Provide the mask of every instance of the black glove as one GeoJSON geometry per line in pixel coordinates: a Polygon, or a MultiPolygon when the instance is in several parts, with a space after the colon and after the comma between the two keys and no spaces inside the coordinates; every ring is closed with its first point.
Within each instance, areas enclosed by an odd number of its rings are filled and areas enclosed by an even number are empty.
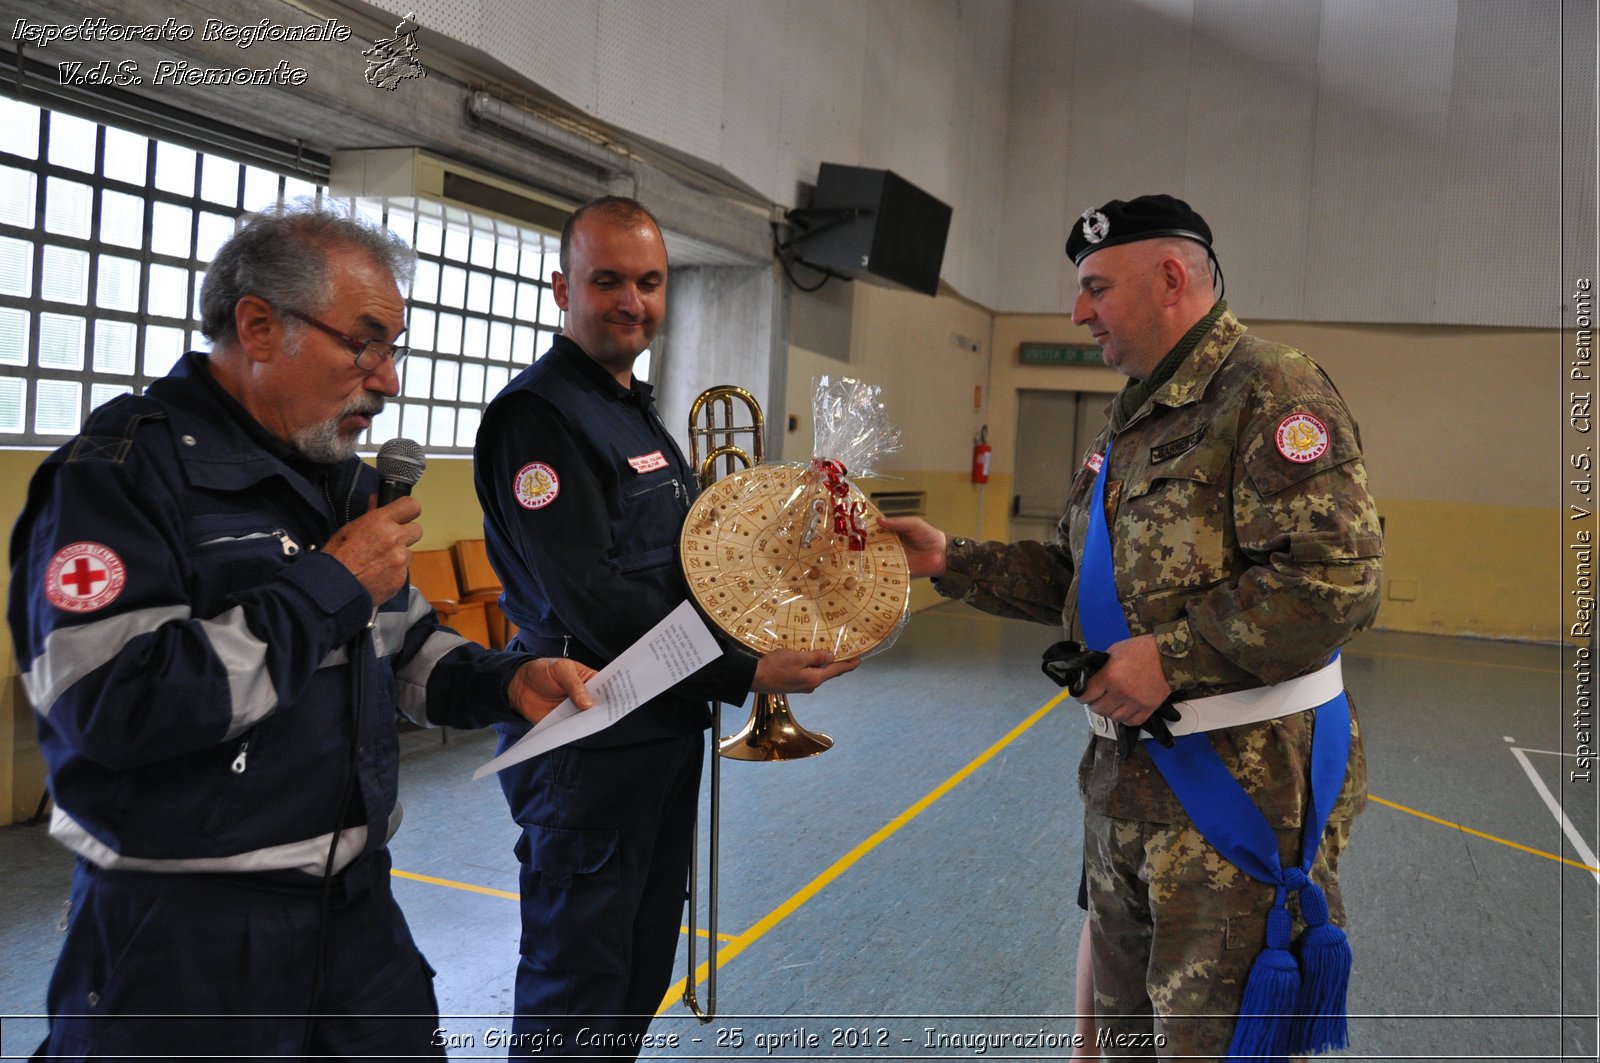
{"type": "MultiPolygon", "coordinates": [[[[1108,662],[1110,656],[1102,651],[1087,650],[1076,642],[1066,640],[1051,645],[1043,654],[1042,671],[1060,686],[1065,686],[1073,697],[1080,697],[1084,693],[1089,678],[1108,662]]],[[[1177,722],[1182,716],[1169,699],[1138,727],[1115,723],[1120,758],[1125,760],[1131,757],[1137,746],[1139,729],[1146,731],[1165,748],[1172,748],[1175,742],[1166,721],[1177,722]]]]}
{"type": "Polygon", "coordinates": [[[1101,651],[1088,650],[1074,641],[1060,641],[1050,646],[1044,653],[1041,668],[1059,686],[1066,687],[1072,696],[1081,697],[1085,690],[1089,678],[1108,662],[1109,655],[1101,651]]]}

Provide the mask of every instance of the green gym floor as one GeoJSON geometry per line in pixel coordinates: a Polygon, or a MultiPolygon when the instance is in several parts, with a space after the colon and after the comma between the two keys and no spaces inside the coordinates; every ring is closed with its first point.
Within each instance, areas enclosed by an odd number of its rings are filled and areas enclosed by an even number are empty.
{"type": "MultiPolygon", "coordinates": [[[[834,748],[816,758],[773,765],[723,761],[716,1020],[702,1026],[680,1002],[684,964],[644,1056],[663,1059],[1070,1059],[1082,811],[1074,781],[1088,726],[1037,668],[1039,652],[1056,637],[1053,630],[944,604],[916,614],[893,646],[851,674],[792,704],[801,724],[834,737],[834,748]]],[[[1358,822],[1342,868],[1354,956],[1350,1060],[1596,1059],[1600,778],[1578,781],[1569,659],[1558,646],[1369,632],[1346,648],[1344,675],[1366,729],[1372,803],[1358,822]]],[[[402,736],[405,822],[393,844],[397,896],[437,976],[445,1040],[452,1058],[503,1058],[518,933],[516,833],[494,782],[469,780],[494,749],[490,734],[415,732],[402,736]]],[[[37,827],[0,828],[0,1054],[25,1057],[43,1035],[44,988],[56,954],[71,859],[37,827]]],[[[723,733],[744,723],[744,710],[723,709],[723,733]]],[[[706,1000],[704,940],[696,993],[706,1000]]]]}

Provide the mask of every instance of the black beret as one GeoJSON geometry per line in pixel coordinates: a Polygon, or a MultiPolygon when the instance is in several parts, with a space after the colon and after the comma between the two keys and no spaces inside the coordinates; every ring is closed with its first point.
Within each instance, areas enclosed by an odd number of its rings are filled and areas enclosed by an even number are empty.
{"type": "Polygon", "coordinates": [[[1099,208],[1085,211],[1073,228],[1066,244],[1066,253],[1077,264],[1094,251],[1115,245],[1154,238],[1175,237],[1193,240],[1211,250],[1211,231],[1205,220],[1185,202],[1169,195],[1157,194],[1140,196],[1129,201],[1113,200],[1099,208]]]}

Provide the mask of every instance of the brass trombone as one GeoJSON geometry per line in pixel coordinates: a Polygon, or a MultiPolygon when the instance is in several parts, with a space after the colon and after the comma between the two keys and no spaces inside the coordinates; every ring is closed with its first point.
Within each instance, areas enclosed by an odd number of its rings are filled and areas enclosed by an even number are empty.
{"type": "MultiPolygon", "coordinates": [[[[698,826],[693,847],[688,885],[688,947],[684,1003],[703,1024],[714,1020],[716,1008],[720,759],[724,757],[749,761],[779,761],[804,758],[821,753],[833,745],[832,737],[805,729],[792,717],[786,695],[757,694],[748,720],[737,733],[718,739],[716,727],[711,732],[708,881],[708,976],[705,1006],[701,1005],[695,994],[698,878],[698,826]]],[[[748,390],[734,385],[720,385],[701,392],[690,408],[688,428],[690,459],[703,489],[725,474],[760,464],[764,457],[764,420],[759,403],[748,390]],[[750,425],[735,424],[735,399],[743,403],[753,420],[750,425]],[[746,433],[753,437],[749,449],[737,445],[735,437],[746,433]],[[706,456],[700,458],[701,440],[705,441],[706,456]],[[724,463],[720,474],[716,467],[719,459],[724,463]]],[[[720,717],[719,705],[711,705],[714,720],[720,717]]]]}

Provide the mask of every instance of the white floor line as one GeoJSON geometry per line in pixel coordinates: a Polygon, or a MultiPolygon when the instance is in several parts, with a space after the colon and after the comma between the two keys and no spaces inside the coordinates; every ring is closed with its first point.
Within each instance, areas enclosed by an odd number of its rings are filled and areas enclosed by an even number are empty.
{"type": "MultiPolygon", "coordinates": [[[[1590,867],[1600,866],[1600,861],[1577,830],[1543,780],[1533,768],[1525,750],[1513,746],[1509,749],[1516,758],[1526,774],[1584,863],[1590,867]]],[[[1591,872],[1599,884],[1600,873],[1591,872]]]]}

